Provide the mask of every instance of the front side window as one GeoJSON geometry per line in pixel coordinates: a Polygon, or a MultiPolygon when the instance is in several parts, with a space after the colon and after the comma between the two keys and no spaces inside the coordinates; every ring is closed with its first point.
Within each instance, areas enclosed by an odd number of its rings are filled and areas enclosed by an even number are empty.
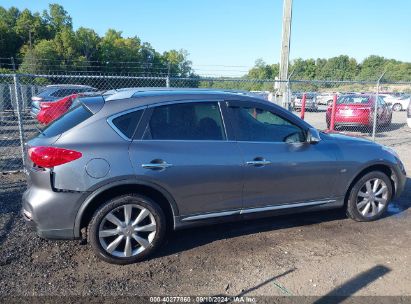
{"type": "Polygon", "coordinates": [[[155,107],[144,135],[144,139],[163,140],[226,140],[225,132],[218,104],[217,102],[203,102],[201,103],[185,103],[168,105],[155,107]]]}
{"type": "Polygon", "coordinates": [[[230,112],[234,125],[237,141],[244,141],[267,142],[286,142],[288,143],[305,142],[305,133],[301,128],[278,115],[269,111],[253,107],[248,108],[244,107],[232,107],[230,112]]]}

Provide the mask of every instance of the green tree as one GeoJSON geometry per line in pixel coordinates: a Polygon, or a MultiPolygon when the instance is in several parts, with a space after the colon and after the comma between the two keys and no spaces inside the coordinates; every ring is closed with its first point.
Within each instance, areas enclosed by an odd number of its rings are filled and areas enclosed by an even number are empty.
{"type": "Polygon", "coordinates": [[[98,53],[99,45],[101,40],[97,33],[94,30],[82,27],[80,27],[75,33],[75,37],[77,49],[78,54],[83,57],[86,61],[97,60],[98,56],[97,51],[98,53]]]}
{"type": "Polygon", "coordinates": [[[253,79],[273,79],[278,76],[279,72],[279,65],[277,64],[268,65],[261,59],[257,59],[253,68],[251,68],[246,76],[246,78],[253,79]]]}
{"type": "Polygon", "coordinates": [[[21,39],[23,44],[34,45],[38,41],[42,39],[46,39],[50,38],[50,37],[46,22],[42,19],[39,13],[32,14],[28,9],[24,9],[19,15],[16,22],[14,29],[16,33],[21,39]]]}
{"type": "Polygon", "coordinates": [[[0,6],[0,57],[14,57],[18,51],[22,44],[21,40],[19,38],[14,29],[17,19],[20,13],[18,9],[12,6],[9,10],[7,10],[0,6]]]}
{"type": "Polygon", "coordinates": [[[55,42],[52,40],[42,40],[31,49],[28,49],[25,53],[22,64],[20,66],[20,71],[28,73],[41,73],[53,71],[57,71],[61,69],[61,67],[59,63],[62,59],[59,54],[57,50],[55,42]],[[47,58],[47,60],[43,59],[47,58]]]}
{"type": "Polygon", "coordinates": [[[49,11],[44,10],[43,13],[43,17],[47,24],[49,31],[54,35],[58,32],[62,30],[63,28],[67,28],[72,29],[72,19],[68,14],[66,10],[61,5],[57,4],[49,4],[49,11]]]}
{"type": "Polygon", "coordinates": [[[183,50],[172,50],[164,52],[162,56],[164,65],[169,69],[171,77],[172,76],[189,77],[192,73],[191,64],[193,63],[187,59],[188,55],[187,51],[183,50]]]}
{"type": "Polygon", "coordinates": [[[365,58],[361,65],[361,69],[357,77],[360,80],[374,80],[378,79],[385,69],[386,59],[383,57],[374,55],[368,56],[370,57],[365,58]]]}

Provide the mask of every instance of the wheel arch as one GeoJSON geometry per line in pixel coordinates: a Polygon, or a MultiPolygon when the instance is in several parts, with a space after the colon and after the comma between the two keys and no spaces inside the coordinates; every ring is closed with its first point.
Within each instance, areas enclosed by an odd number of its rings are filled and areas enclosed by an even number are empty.
{"type": "Polygon", "coordinates": [[[374,171],[378,171],[384,173],[389,179],[390,180],[393,191],[392,196],[393,198],[395,196],[396,188],[397,187],[396,182],[395,172],[389,164],[383,163],[376,163],[374,164],[370,164],[360,170],[350,181],[349,186],[347,189],[344,200],[344,204],[346,205],[352,188],[358,180],[366,174],[374,171]]]}
{"type": "Polygon", "coordinates": [[[160,206],[165,214],[166,218],[167,227],[174,229],[175,225],[175,220],[174,220],[179,213],[177,205],[170,193],[160,186],[150,182],[134,180],[122,180],[101,186],[90,194],[81,205],[77,213],[74,225],[74,238],[81,238],[81,230],[87,227],[95,211],[104,201],[123,194],[130,193],[137,193],[152,199],[160,206]]]}

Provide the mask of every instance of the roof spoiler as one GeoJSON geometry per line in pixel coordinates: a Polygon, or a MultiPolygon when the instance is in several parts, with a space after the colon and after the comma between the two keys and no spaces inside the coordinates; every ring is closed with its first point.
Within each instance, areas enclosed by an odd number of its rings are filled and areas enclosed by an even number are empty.
{"type": "Polygon", "coordinates": [[[82,103],[93,115],[95,114],[103,108],[105,101],[102,95],[98,96],[84,97],[80,97],[78,98],[81,104],[82,103]]]}

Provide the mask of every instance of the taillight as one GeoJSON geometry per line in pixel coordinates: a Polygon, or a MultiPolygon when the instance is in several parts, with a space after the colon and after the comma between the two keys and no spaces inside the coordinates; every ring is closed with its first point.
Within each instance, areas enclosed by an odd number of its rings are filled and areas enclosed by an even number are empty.
{"type": "Polygon", "coordinates": [[[28,154],[33,163],[40,167],[49,168],[67,163],[73,161],[82,157],[82,153],[72,150],[62,148],[52,147],[39,146],[35,147],[31,147],[28,151],[28,154]]]}

